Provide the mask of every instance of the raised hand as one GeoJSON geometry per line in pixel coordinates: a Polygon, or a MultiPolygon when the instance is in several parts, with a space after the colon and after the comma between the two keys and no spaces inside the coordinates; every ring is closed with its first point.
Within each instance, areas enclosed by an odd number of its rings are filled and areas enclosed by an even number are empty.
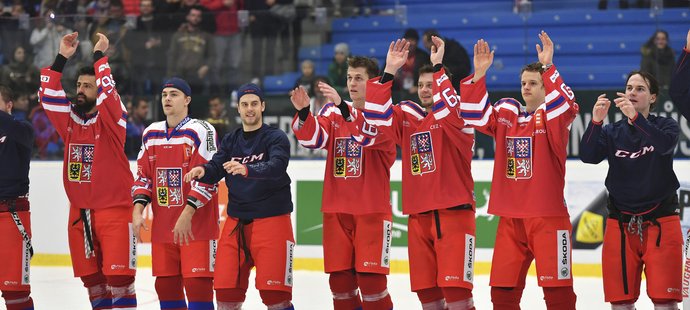
{"type": "Polygon", "coordinates": [[[246,176],[247,174],[247,167],[244,165],[236,161],[228,161],[223,164],[223,166],[227,173],[233,175],[239,175],[246,176]]]}
{"type": "Polygon", "coordinates": [[[475,74],[473,78],[475,82],[482,78],[486,73],[491,65],[493,61],[494,55],[494,51],[490,51],[489,43],[480,38],[474,46],[474,62],[475,74]]]}
{"type": "Polygon", "coordinates": [[[66,58],[70,58],[76,51],[79,45],[78,36],[78,32],[74,32],[64,36],[61,40],[60,45],[59,53],[66,58]]]}
{"type": "Polygon", "coordinates": [[[553,64],[554,45],[552,41],[546,32],[542,30],[538,36],[541,41],[542,45],[536,44],[536,49],[538,54],[538,58],[539,62],[543,65],[549,65],[553,64]]]}
{"type": "Polygon", "coordinates": [[[593,121],[598,123],[603,121],[606,117],[611,104],[611,102],[607,97],[606,99],[606,94],[602,94],[598,96],[597,101],[593,107],[592,116],[593,121]]]}
{"type": "Polygon", "coordinates": [[[205,168],[200,166],[199,167],[195,167],[190,170],[189,172],[184,175],[184,182],[187,183],[191,182],[191,180],[193,180],[201,178],[205,175],[205,168]]]}
{"type": "Polygon", "coordinates": [[[297,86],[291,93],[290,99],[292,103],[296,110],[301,110],[310,106],[310,99],[307,93],[305,88],[302,86],[297,86]]]}
{"type": "Polygon", "coordinates": [[[627,98],[625,94],[619,92],[616,94],[620,97],[614,99],[614,101],[616,105],[627,118],[632,119],[637,115],[637,112],[634,106],[631,101],[627,98]]]}
{"type": "Polygon", "coordinates": [[[391,42],[389,48],[386,59],[386,67],[384,68],[384,72],[394,75],[404,64],[408,57],[409,51],[409,47],[410,43],[404,39],[400,39],[391,42]]]}
{"type": "Polygon", "coordinates": [[[319,82],[318,85],[319,89],[323,94],[326,98],[328,98],[330,102],[332,102],[337,106],[338,106],[342,103],[342,99],[338,93],[333,87],[328,84],[324,82],[319,82]]]}
{"type": "Polygon", "coordinates": [[[109,41],[107,37],[103,34],[101,33],[97,33],[98,39],[94,46],[94,52],[99,51],[105,53],[109,46],[109,41]]]}
{"type": "Polygon", "coordinates": [[[430,60],[433,66],[434,65],[441,64],[442,63],[445,51],[445,42],[440,38],[436,36],[432,36],[431,38],[433,45],[432,43],[431,49],[430,60]]]}

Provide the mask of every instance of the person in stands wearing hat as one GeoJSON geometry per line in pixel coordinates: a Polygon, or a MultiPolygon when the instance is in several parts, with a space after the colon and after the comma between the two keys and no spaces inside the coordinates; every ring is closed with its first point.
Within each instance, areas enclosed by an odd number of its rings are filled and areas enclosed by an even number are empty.
{"type": "Polygon", "coordinates": [[[286,171],[290,155],[290,145],[286,132],[263,123],[262,114],[266,106],[261,88],[254,84],[244,84],[238,90],[238,110],[243,126],[224,136],[218,151],[208,163],[194,168],[184,176],[185,182],[196,181],[212,185],[224,178],[228,188],[227,218],[219,241],[215,279],[218,309],[240,309],[245,299],[251,268],[256,267],[256,286],[263,302],[270,309],[282,310],[294,309],[291,302],[293,281],[292,262],[295,243],[293,233],[290,214],[293,210],[290,185],[291,181],[286,171]]]}
{"type": "Polygon", "coordinates": [[[189,302],[188,309],[213,309],[213,276],[216,245],[219,230],[218,221],[219,215],[216,182],[206,183],[195,181],[184,183],[181,178],[192,168],[207,163],[216,152],[216,131],[207,121],[190,118],[188,114],[192,91],[188,83],[181,78],[172,78],[164,82],[161,94],[162,109],[166,117],[165,121],[155,122],[145,129],[142,136],[142,144],[137,161],[137,177],[131,189],[134,207],[132,218],[132,234],[140,239],[140,229],[149,230],[142,214],[149,202],[154,211],[151,236],[153,274],[156,278],[155,286],[162,309],[187,309],[185,294],[189,302]]]}

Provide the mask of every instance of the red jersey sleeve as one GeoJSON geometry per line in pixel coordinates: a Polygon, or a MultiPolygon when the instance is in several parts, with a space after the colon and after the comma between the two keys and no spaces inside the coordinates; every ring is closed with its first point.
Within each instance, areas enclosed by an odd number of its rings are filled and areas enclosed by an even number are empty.
{"type": "Polygon", "coordinates": [[[70,121],[71,105],[70,101],[66,97],[65,92],[61,84],[62,73],[54,71],[49,68],[45,68],[41,70],[40,85],[38,96],[40,103],[44,109],[53,126],[63,140],[66,140],[67,130],[70,121]]]}
{"type": "MultiPolygon", "coordinates": [[[[189,168],[190,167],[202,166],[212,159],[213,155],[217,152],[217,147],[216,142],[217,138],[215,129],[208,122],[201,120],[194,120],[200,124],[203,130],[199,130],[198,134],[201,144],[193,150],[189,168]]],[[[208,184],[193,180],[191,183],[191,189],[188,195],[187,202],[199,208],[207,204],[217,193],[217,184],[208,184]]]]}
{"type": "Polygon", "coordinates": [[[432,113],[435,119],[444,126],[440,127],[451,137],[454,137],[459,131],[467,135],[474,136],[474,129],[466,124],[461,115],[460,104],[460,96],[458,96],[453,86],[451,81],[443,68],[439,71],[434,73],[433,94],[433,100],[432,113]]]}
{"type": "Polygon", "coordinates": [[[111,137],[121,145],[124,145],[126,134],[127,111],[115,87],[115,83],[112,77],[110,68],[107,57],[103,57],[94,63],[94,67],[96,74],[96,83],[98,90],[96,103],[98,111],[101,116],[99,119],[108,130],[104,131],[111,134],[111,137]]]}
{"type": "Polygon", "coordinates": [[[310,113],[306,120],[302,124],[299,118],[299,113],[295,114],[292,124],[292,129],[299,142],[303,147],[311,149],[323,149],[327,146],[330,133],[331,133],[331,120],[328,119],[328,116],[333,114],[328,110],[335,108],[333,103],[329,103],[323,106],[318,116],[314,116],[310,113]]]}
{"type": "Polygon", "coordinates": [[[394,140],[396,144],[400,145],[402,140],[402,122],[403,120],[401,107],[392,105],[391,90],[393,81],[389,81],[385,83],[381,84],[378,76],[367,81],[366,98],[364,110],[362,114],[364,119],[367,123],[376,127],[376,131],[394,140]]]}
{"type": "Polygon", "coordinates": [[[460,104],[461,116],[467,124],[488,135],[494,136],[496,132],[496,117],[499,107],[494,108],[488,98],[488,93],[486,87],[485,76],[475,83],[472,82],[473,74],[461,81],[460,87],[462,96],[460,104]]]}
{"type": "Polygon", "coordinates": [[[575,100],[575,96],[571,88],[566,85],[555,66],[554,65],[542,74],[542,77],[545,89],[545,105],[547,133],[550,143],[555,151],[565,152],[569,138],[569,128],[579,111],[579,107],[575,100]]]}

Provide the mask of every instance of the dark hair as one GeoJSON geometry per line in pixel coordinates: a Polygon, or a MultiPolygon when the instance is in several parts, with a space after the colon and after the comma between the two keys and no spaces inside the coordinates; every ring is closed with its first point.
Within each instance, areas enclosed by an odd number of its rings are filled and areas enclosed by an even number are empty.
{"type": "Polygon", "coordinates": [[[403,38],[408,39],[412,39],[416,41],[419,41],[419,35],[416,29],[412,28],[407,28],[404,33],[403,38]]]}
{"type": "Polygon", "coordinates": [[[94,76],[95,76],[95,70],[93,66],[84,66],[80,68],[77,75],[78,77],[83,75],[94,76]]]}
{"type": "Polygon", "coordinates": [[[192,11],[190,10],[197,10],[201,12],[203,18],[203,13],[205,12],[206,8],[203,6],[199,4],[192,5],[189,9],[188,13],[192,11]]]}
{"type": "Polygon", "coordinates": [[[149,100],[147,98],[141,97],[136,97],[132,102],[132,109],[135,109],[139,107],[142,103],[143,102],[147,104],[149,103],[149,100]]]}
{"type": "Polygon", "coordinates": [[[3,84],[0,84],[0,94],[5,102],[12,102],[16,100],[17,98],[15,93],[7,86],[3,84]]]}
{"type": "Polygon", "coordinates": [[[439,32],[435,29],[428,29],[424,32],[423,36],[424,38],[429,39],[433,36],[435,36],[440,37],[440,36],[439,32]]]}
{"type": "Polygon", "coordinates": [[[369,79],[378,76],[379,69],[378,62],[375,58],[371,58],[362,56],[353,56],[348,59],[348,68],[365,68],[369,79]]]}
{"type": "Polygon", "coordinates": [[[538,72],[539,74],[543,74],[545,71],[543,67],[542,63],[538,62],[534,62],[524,66],[521,70],[520,75],[521,77],[524,72],[538,72]]]}
{"type": "MultiPolygon", "coordinates": [[[[424,64],[426,65],[422,65],[418,70],[418,76],[420,76],[423,74],[432,73],[432,75],[435,71],[434,72],[434,67],[430,64],[424,64]]],[[[448,68],[444,65],[443,68],[448,78],[452,80],[452,74],[448,68]]],[[[419,82],[417,81],[416,81],[417,83],[419,82]]]]}
{"type": "MultiPolygon", "coordinates": [[[[655,41],[656,37],[659,33],[663,33],[666,37],[667,41],[670,41],[670,38],[668,32],[664,30],[660,29],[659,29],[654,32],[654,33],[647,41],[644,45],[644,47],[651,48],[656,46],[655,41]]],[[[668,45],[670,44],[667,44],[667,48],[669,48],[668,45]]]]}
{"type": "MultiPolygon", "coordinates": [[[[629,81],[632,76],[636,75],[640,75],[644,80],[646,82],[651,95],[657,95],[657,100],[658,98],[659,88],[659,84],[656,78],[650,73],[643,71],[636,70],[629,73],[626,82],[626,88],[629,81]]],[[[656,105],[656,101],[650,105],[650,110],[654,109],[656,105]]]]}
{"type": "Polygon", "coordinates": [[[111,0],[110,3],[110,7],[115,7],[124,8],[124,5],[122,1],[118,0],[111,0]]]}

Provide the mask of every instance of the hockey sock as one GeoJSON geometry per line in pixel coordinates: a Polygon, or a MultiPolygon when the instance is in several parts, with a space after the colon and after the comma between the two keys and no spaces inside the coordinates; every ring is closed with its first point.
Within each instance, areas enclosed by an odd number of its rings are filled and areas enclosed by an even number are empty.
{"type": "Polygon", "coordinates": [[[544,299],[548,310],[576,310],[576,299],[577,299],[572,286],[564,286],[562,287],[543,287],[544,299]]]}
{"type": "Polygon", "coordinates": [[[362,305],[357,287],[357,278],[353,270],[345,270],[347,271],[330,272],[329,279],[330,288],[333,295],[334,310],[346,310],[361,309],[362,305]]]}
{"type": "Polygon", "coordinates": [[[217,289],[216,294],[218,310],[240,310],[243,303],[246,297],[246,289],[235,288],[231,289],[217,289]]]}
{"type": "Polygon", "coordinates": [[[614,310],[634,310],[636,309],[634,305],[635,301],[636,300],[625,300],[627,301],[622,301],[612,302],[611,305],[611,309],[614,310]]]}
{"type": "Polygon", "coordinates": [[[293,309],[291,301],[292,295],[290,292],[274,290],[260,290],[260,295],[263,303],[266,305],[268,310],[284,310],[293,309]]]}
{"type": "Polygon", "coordinates": [[[80,277],[83,283],[88,292],[91,305],[93,310],[99,310],[112,309],[112,298],[110,290],[106,283],[106,279],[104,275],[100,273],[91,274],[91,275],[80,277]]]}
{"type": "Polygon", "coordinates": [[[676,300],[670,299],[658,299],[652,298],[652,301],[654,305],[654,310],[678,310],[678,303],[676,300]]]}
{"type": "Polygon", "coordinates": [[[390,296],[387,290],[387,275],[371,273],[357,273],[357,281],[362,293],[362,305],[364,310],[388,310],[393,308],[393,304],[390,296]]]}
{"type": "Polygon", "coordinates": [[[472,291],[470,289],[457,287],[443,287],[442,291],[445,298],[447,309],[452,310],[472,310],[476,308],[474,308],[472,291]]]}
{"type": "Polygon", "coordinates": [[[524,287],[491,287],[491,298],[494,308],[494,309],[509,310],[521,310],[519,305],[522,294],[524,287]]]}
{"type": "Polygon", "coordinates": [[[33,300],[30,296],[30,291],[2,291],[2,296],[4,299],[7,310],[34,310],[33,304],[33,300]]]}
{"type": "Polygon", "coordinates": [[[200,277],[198,278],[184,278],[184,285],[189,302],[189,310],[214,310],[213,297],[213,278],[207,277],[200,277]]]}
{"type": "Polygon", "coordinates": [[[107,281],[112,295],[112,309],[137,309],[137,304],[136,293],[134,285],[135,276],[117,275],[112,276],[106,276],[107,281]]]}
{"type": "Polygon", "coordinates": [[[155,288],[160,304],[161,310],[178,310],[187,309],[182,282],[182,276],[176,276],[164,277],[160,276],[155,279],[155,288]]]}
{"type": "Polygon", "coordinates": [[[429,288],[420,290],[416,292],[420,301],[422,305],[422,310],[441,310],[445,309],[446,304],[443,295],[443,291],[438,287],[429,288]]]}

